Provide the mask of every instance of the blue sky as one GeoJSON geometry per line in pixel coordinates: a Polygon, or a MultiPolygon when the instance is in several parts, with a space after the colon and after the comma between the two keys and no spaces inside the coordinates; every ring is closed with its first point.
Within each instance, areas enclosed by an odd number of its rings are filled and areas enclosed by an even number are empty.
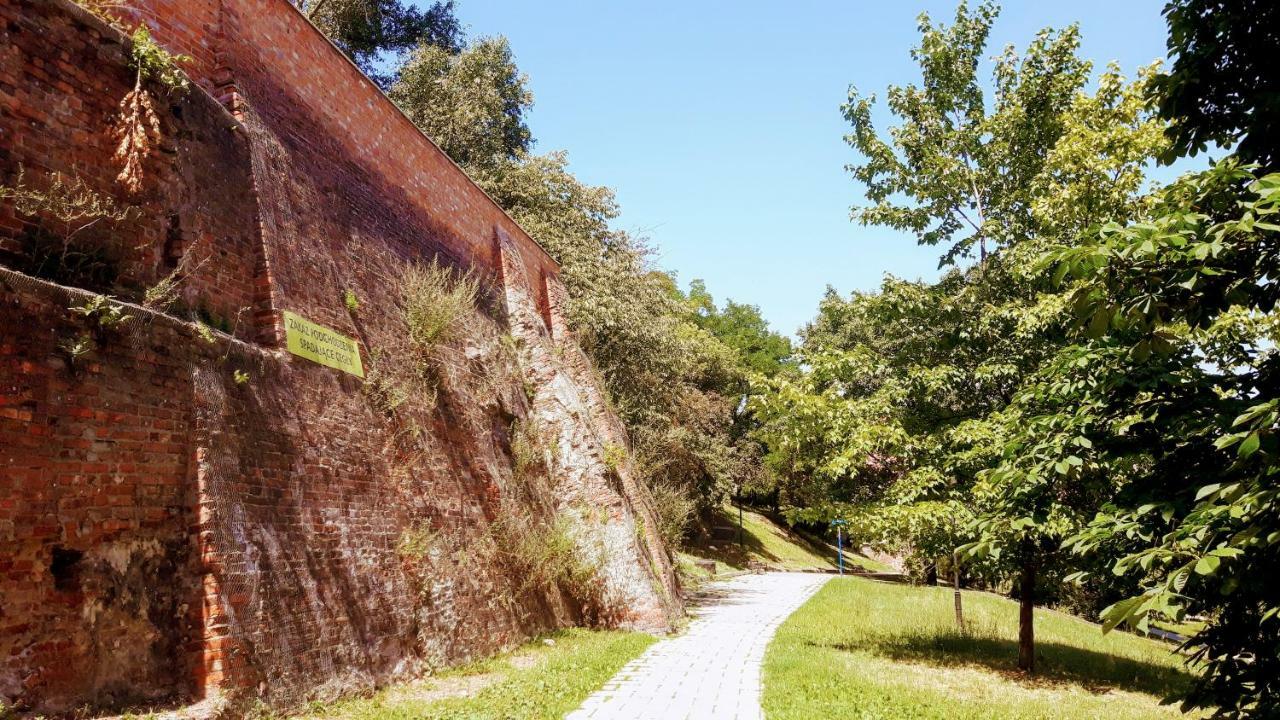
{"type": "MultiPolygon", "coordinates": [[[[505,34],[537,100],[528,121],[537,141],[535,151],[568,150],[572,169],[583,181],[615,187],[622,212],[617,227],[646,234],[655,246],[659,266],[676,272],[683,285],[702,277],[716,298],[757,304],[776,330],[791,334],[811,317],[827,284],[843,292],[876,288],[885,272],[912,278],[935,278],[938,250],[917,247],[912,238],[886,229],[865,227],[849,222],[849,207],[862,199],[861,188],[843,168],[857,157],[842,141],[848,128],[839,111],[850,84],[879,95],[888,84],[915,82],[919,75],[907,52],[917,39],[915,18],[922,10],[949,22],[955,2],[799,0],[787,3],[650,0],[644,3],[573,0],[458,0],[457,14],[472,36],[505,34]]],[[[1127,73],[1164,55],[1163,0],[1081,0],[1063,2],[1007,1],[992,34],[991,55],[1010,42],[1022,48],[1040,27],[1081,23],[1084,55],[1099,67],[1115,59],[1127,73]]]]}

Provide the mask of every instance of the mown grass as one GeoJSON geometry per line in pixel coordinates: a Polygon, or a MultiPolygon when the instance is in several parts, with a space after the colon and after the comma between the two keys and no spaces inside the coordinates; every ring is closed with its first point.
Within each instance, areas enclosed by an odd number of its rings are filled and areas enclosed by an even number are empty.
{"type": "Polygon", "coordinates": [[[605,684],[623,665],[643,652],[657,638],[643,633],[570,629],[550,635],[553,645],[537,640],[512,653],[447,671],[421,682],[390,688],[368,698],[353,699],[313,708],[306,717],[342,720],[557,720],[578,707],[587,696],[605,684]]]}
{"type": "MultiPolygon", "coordinates": [[[[837,568],[837,555],[834,547],[800,534],[776,523],[765,515],[749,510],[743,510],[743,542],[740,548],[736,536],[732,539],[722,539],[699,543],[687,548],[689,555],[717,560],[717,571],[745,569],[750,563],[755,562],[773,569],[792,571],[833,570],[837,568]]],[[[858,567],[870,571],[887,571],[887,567],[873,560],[845,549],[846,572],[858,567]]],[[[715,525],[738,528],[737,509],[727,507],[716,511],[715,525]]]]}
{"type": "Polygon", "coordinates": [[[1030,678],[1016,671],[1017,606],[1014,602],[986,593],[966,592],[962,598],[970,632],[962,635],[955,626],[952,593],[947,589],[893,585],[849,577],[833,580],[782,625],[767,651],[764,668],[764,709],[771,720],[823,717],[857,718],[968,719],[1042,718],[1051,719],[1104,718],[1111,720],[1181,717],[1175,706],[1160,706],[1160,699],[1182,687],[1190,678],[1171,646],[1120,632],[1103,635],[1097,625],[1050,610],[1036,609],[1038,673],[1030,678]]]}

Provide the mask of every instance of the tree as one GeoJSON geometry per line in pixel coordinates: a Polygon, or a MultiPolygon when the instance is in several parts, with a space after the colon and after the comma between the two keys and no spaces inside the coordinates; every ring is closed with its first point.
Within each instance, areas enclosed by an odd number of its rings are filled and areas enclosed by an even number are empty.
{"type": "MultiPolygon", "coordinates": [[[[1271,314],[1280,295],[1280,174],[1256,178],[1231,160],[1187,177],[1154,195],[1150,214],[1140,223],[1107,225],[1076,246],[1058,248],[1049,258],[1073,284],[1072,304],[1079,319],[1074,342],[1063,348],[1024,402],[1035,413],[1010,455],[1008,473],[1054,472],[1072,479],[1072,489],[1103,488],[1110,494],[1102,510],[1069,541],[1077,554],[1115,559],[1113,573],[1142,580],[1144,588],[1101,612],[1107,630],[1125,622],[1144,629],[1152,618],[1205,614],[1211,622],[1186,645],[1204,667],[1183,708],[1213,708],[1222,717],[1270,717],[1280,710],[1280,605],[1269,578],[1280,569],[1280,497],[1275,486],[1280,448],[1280,381],[1274,344],[1278,328],[1271,314]]],[[[1025,495],[1026,483],[1012,487],[1025,495]]]]}
{"type": "Polygon", "coordinates": [[[411,119],[457,163],[472,172],[493,168],[499,163],[515,160],[530,150],[532,135],[525,121],[525,116],[534,99],[526,85],[528,78],[516,67],[507,39],[497,36],[473,42],[459,53],[427,42],[418,45],[400,68],[398,76],[390,88],[389,96],[411,119]]]}
{"type": "Polygon", "coordinates": [[[394,78],[381,72],[380,66],[388,54],[397,54],[421,44],[437,47],[448,53],[457,53],[462,48],[462,29],[454,13],[454,0],[436,1],[424,11],[398,0],[298,0],[298,7],[318,27],[372,79],[385,89],[394,78]]]}
{"type": "MultiPolygon", "coordinates": [[[[1212,709],[1218,717],[1272,717],[1280,712],[1280,605],[1270,579],[1280,567],[1280,509],[1276,488],[1280,391],[1277,373],[1275,304],[1280,298],[1280,176],[1229,157],[1210,168],[1184,177],[1148,198],[1136,220],[1109,223],[1053,250],[1045,261],[1069,285],[1074,334],[1020,401],[1029,416],[1002,469],[992,476],[1016,479],[1037,472],[1074,476],[1071,489],[1104,489],[1111,495],[1100,511],[1067,542],[1081,558],[1098,558],[1111,564],[1108,574],[1140,580],[1142,588],[1102,611],[1105,629],[1128,623],[1143,629],[1154,618],[1204,614],[1209,623],[1185,644],[1202,668],[1182,707],[1212,709]]],[[[1167,5],[1174,68],[1151,84],[1162,114],[1171,120],[1168,159],[1196,154],[1210,142],[1236,145],[1244,159],[1275,165],[1275,83],[1264,65],[1268,32],[1274,38],[1274,7],[1250,3],[1192,1],[1167,5]]],[[[1028,495],[1026,482],[1005,482],[1004,498],[1028,495]]]]}
{"type": "Polygon", "coordinates": [[[852,87],[843,110],[854,131],[845,139],[866,161],[849,167],[855,178],[866,186],[869,205],[854,208],[853,218],[864,224],[883,225],[915,234],[919,243],[946,247],[941,264],[952,264],[977,250],[981,260],[997,247],[1015,243],[1028,233],[1032,220],[1026,193],[1061,134],[1065,110],[1086,81],[1091,66],[1075,56],[1079,43],[1077,27],[1041,31],[1021,58],[1009,47],[996,61],[991,73],[995,100],[988,110],[977,69],[998,7],[986,2],[972,12],[963,1],[958,7],[953,26],[935,26],[927,14],[920,16],[921,44],[911,51],[922,72],[922,85],[892,86],[887,92],[888,107],[900,122],[887,141],[876,133],[871,117],[875,96],[865,97],[852,87]]]}
{"type": "Polygon", "coordinates": [[[1269,0],[1171,0],[1164,9],[1169,28],[1168,50],[1173,62],[1168,72],[1157,77],[1151,88],[1152,99],[1158,103],[1161,116],[1170,121],[1169,136],[1172,142],[1165,159],[1197,155],[1211,143],[1233,149],[1237,158],[1246,163],[1258,163],[1265,169],[1280,169],[1280,74],[1275,71],[1276,48],[1280,47],[1280,5],[1269,0]]]}
{"type": "Polygon", "coordinates": [[[1019,668],[1034,670],[1034,606],[1047,578],[1060,573],[1061,541],[1084,524],[1107,497],[1106,488],[1075,488],[1069,471],[1079,459],[1065,446],[1023,446],[1019,462],[1049,462],[1027,467],[1001,461],[1001,446],[1033,419],[1017,398],[1062,345],[1067,331],[1066,296],[1055,291],[1037,260],[1045,249],[1106,218],[1129,217],[1140,211],[1143,168],[1163,147],[1160,123],[1151,117],[1142,93],[1152,69],[1130,84],[1112,66],[1099,77],[1096,92],[1084,92],[1091,65],[1075,56],[1079,41],[1076,28],[1041,31],[1021,56],[1008,48],[993,64],[995,96],[988,110],[978,78],[978,65],[997,9],[988,3],[972,13],[961,3],[952,27],[935,27],[926,15],[920,21],[922,40],[912,54],[922,68],[922,86],[890,87],[888,106],[900,122],[886,141],[876,134],[871,122],[872,101],[852,91],[844,112],[854,128],[850,141],[866,160],[852,169],[873,203],[854,212],[858,220],[911,231],[921,244],[944,245],[943,266],[978,252],[980,264],[948,275],[935,286],[882,288],[881,297],[844,312],[844,322],[866,328],[835,331],[867,348],[871,357],[885,358],[888,381],[873,392],[893,399],[884,407],[909,439],[894,458],[901,470],[882,496],[881,516],[915,512],[912,543],[963,542],[985,571],[1013,577],[1020,603],[1019,668]],[[983,516],[964,529],[951,529],[946,521],[957,515],[983,516]]]}
{"type": "Polygon", "coordinates": [[[792,352],[791,342],[788,338],[770,329],[758,306],[737,303],[728,299],[723,308],[718,308],[704,281],[696,279],[691,281],[687,299],[693,311],[692,318],[695,324],[707,331],[738,352],[747,369],[765,376],[773,376],[780,372],[787,364],[792,352]]]}

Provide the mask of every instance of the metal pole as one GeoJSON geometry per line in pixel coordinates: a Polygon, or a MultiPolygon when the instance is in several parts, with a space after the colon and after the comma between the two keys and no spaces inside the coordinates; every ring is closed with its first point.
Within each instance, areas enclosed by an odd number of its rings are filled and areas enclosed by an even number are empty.
{"type": "Polygon", "coordinates": [[[739,488],[736,493],[736,498],[737,500],[739,520],[738,535],[738,541],[739,549],[741,550],[743,546],[743,513],[741,497],[741,488],[739,488]]]}
{"type": "Polygon", "coordinates": [[[844,572],[843,545],[842,540],[842,527],[837,525],[838,558],[839,575],[843,576],[844,572]]]}

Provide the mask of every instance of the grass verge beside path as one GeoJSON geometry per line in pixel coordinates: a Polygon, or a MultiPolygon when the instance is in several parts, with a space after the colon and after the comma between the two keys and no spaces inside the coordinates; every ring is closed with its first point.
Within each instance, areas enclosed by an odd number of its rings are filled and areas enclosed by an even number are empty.
{"type": "Polygon", "coordinates": [[[960,635],[955,627],[952,593],[947,589],[895,585],[854,578],[834,579],[782,625],[767,651],[764,666],[763,706],[769,720],[808,719],[819,717],[862,718],[962,719],[1049,718],[1064,720],[1103,718],[1110,720],[1183,717],[1175,706],[1160,706],[1161,699],[1191,679],[1169,645],[1118,632],[1103,636],[1098,626],[1058,612],[1036,609],[1038,675],[1028,678],[1016,671],[1017,604],[987,593],[965,592],[963,600],[970,633],[960,635]]]}
{"type": "MultiPolygon", "coordinates": [[[[717,573],[745,569],[753,561],[774,569],[792,571],[834,570],[838,568],[835,547],[800,534],[775,522],[765,515],[751,510],[743,510],[743,543],[740,548],[736,537],[703,542],[686,549],[689,555],[717,561],[717,573]]],[[[846,549],[844,555],[847,571],[857,568],[875,572],[889,570],[883,564],[846,549]]],[[[726,507],[716,511],[714,525],[737,528],[738,516],[736,508],[726,507]]]]}
{"type": "Polygon", "coordinates": [[[548,636],[555,645],[536,640],[511,653],[442,672],[424,680],[388,688],[371,697],[347,700],[313,708],[305,717],[341,720],[557,720],[578,707],[586,697],[606,683],[622,666],[639,655],[657,639],[644,633],[569,629],[548,636]]]}

